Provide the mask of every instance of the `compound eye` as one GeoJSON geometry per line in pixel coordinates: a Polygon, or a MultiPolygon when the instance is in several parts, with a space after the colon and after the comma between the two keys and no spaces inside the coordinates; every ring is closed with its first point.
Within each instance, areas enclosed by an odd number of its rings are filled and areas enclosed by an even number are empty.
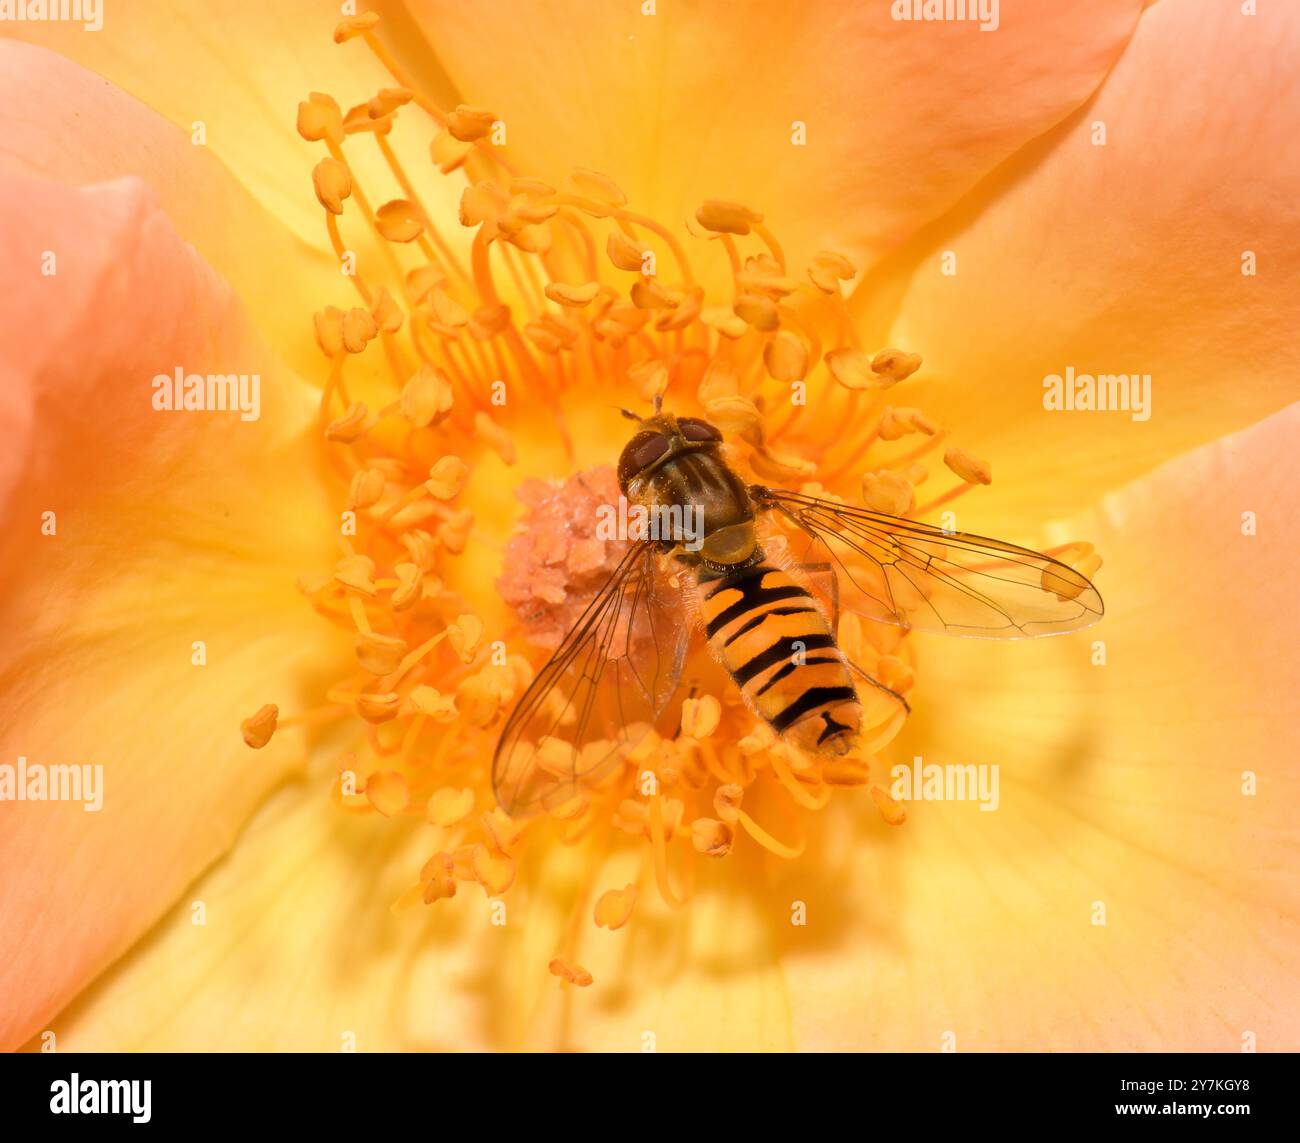
{"type": "Polygon", "coordinates": [[[707,422],[696,418],[678,418],[678,427],[685,439],[692,442],[721,441],[722,437],[718,429],[707,422]]]}
{"type": "Polygon", "coordinates": [[[635,435],[624,449],[619,464],[619,482],[624,484],[663,457],[669,449],[670,441],[665,435],[654,431],[644,431],[635,435]]]}

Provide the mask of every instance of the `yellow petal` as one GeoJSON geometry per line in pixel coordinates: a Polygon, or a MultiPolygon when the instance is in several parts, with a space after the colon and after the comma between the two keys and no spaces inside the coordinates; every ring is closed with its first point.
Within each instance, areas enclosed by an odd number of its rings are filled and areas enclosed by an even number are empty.
{"type": "Polygon", "coordinates": [[[942,234],[908,253],[914,269],[891,340],[925,356],[925,369],[906,383],[909,401],[953,425],[961,445],[993,462],[994,484],[963,503],[962,527],[995,527],[1013,511],[1036,521],[1073,512],[1173,455],[1265,417],[1295,397],[1300,360],[1300,292],[1294,288],[1300,208],[1300,166],[1294,160],[1292,123],[1300,103],[1285,63],[1300,49],[1300,11],[1289,5],[1256,18],[1241,15],[1238,6],[1157,5],[1146,8],[1132,42],[1087,111],[1010,163],[990,191],[963,204],[942,234]],[[1067,374],[1149,376],[1149,406],[1135,411],[1048,411],[1045,379],[1067,380],[1067,374]],[[1243,254],[1256,253],[1258,275],[1243,276],[1243,254]],[[944,275],[943,252],[954,254],[956,274],[944,275]]]}
{"type": "Polygon", "coordinates": [[[597,5],[561,0],[521,5],[511,0],[466,4],[452,0],[412,0],[410,8],[463,97],[492,106],[507,126],[511,149],[526,170],[552,180],[576,167],[599,167],[626,191],[631,207],[677,226],[707,200],[737,200],[765,216],[798,266],[827,246],[864,261],[941,212],[1003,159],[1071,112],[1090,95],[1125,44],[1141,5],[1134,0],[1105,0],[1082,7],[1044,4],[1018,10],[990,35],[968,25],[893,21],[888,4],[854,5],[832,0],[794,5],[775,0],[756,6],[662,4],[648,16],[637,3],[597,5]]]}
{"type": "MultiPolygon", "coordinates": [[[[0,167],[74,186],[136,176],[147,185],[174,226],[232,286],[244,302],[252,323],[289,367],[310,380],[321,362],[309,324],[303,321],[303,306],[286,306],[286,299],[317,298],[321,281],[338,272],[334,258],[305,245],[235,179],[209,146],[194,146],[190,123],[171,123],[144,104],[71,61],[39,47],[0,38],[0,167]],[[68,117],[75,114],[75,146],[68,143],[68,117]]],[[[311,186],[312,155],[307,153],[301,166],[292,163],[295,188],[316,219],[314,241],[323,237],[323,214],[311,186]]],[[[102,33],[78,34],[85,42],[110,33],[111,18],[102,33]]],[[[292,109],[284,110],[292,130],[292,109]]]]}
{"type": "Polygon", "coordinates": [[[637,859],[631,852],[602,863],[593,847],[532,849],[505,899],[505,925],[491,924],[493,904],[474,889],[395,913],[390,909],[437,846],[436,833],[404,831],[330,809],[321,781],[282,791],[258,816],[228,860],[207,875],[127,958],[50,1024],[61,1050],[338,1050],[350,1043],[358,1050],[592,1049],[633,1051],[790,1049],[790,1018],[780,972],[773,959],[772,915],[749,891],[754,874],[726,859],[689,905],[690,916],[669,915],[650,890],[642,893],[629,922],[613,933],[593,922],[594,897],[584,905],[580,889],[589,877],[602,889],[636,883],[637,859]],[[581,908],[579,945],[565,960],[590,972],[595,982],[572,1002],[547,967],[564,952],[568,915],[581,908]],[[205,905],[207,925],[194,925],[194,901],[205,905]]]}
{"type": "Polygon", "coordinates": [[[1300,628],[1290,590],[1299,513],[1293,496],[1298,405],[1261,424],[1169,463],[1070,524],[1067,534],[1090,536],[1107,555],[1099,580],[1108,604],[1106,618],[1092,630],[1060,639],[1001,646],[955,639],[918,647],[927,703],[919,705],[894,761],[999,765],[999,809],[983,813],[976,802],[909,801],[907,824],[893,829],[845,814],[818,822],[815,843],[830,853],[850,852],[874,876],[820,885],[791,869],[789,890],[809,894],[809,915],[833,914],[840,929],[826,948],[813,948],[801,932],[789,932],[784,956],[800,1046],[938,1050],[951,1032],[958,1050],[1242,1050],[1244,1035],[1254,1033],[1260,1050],[1297,1050],[1300,1038],[1290,1000],[1300,964],[1294,929],[1300,898],[1289,849],[1298,797],[1295,648],[1300,628]],[[1242,535],[1242,512],[1257,512],[1258,534],[1242,535]],[[1093,665],[1101,642],[1106,665],[1093,665]]]}
{"type": "Polygon", "coordinates": [[[27,265],[31,251],[56,250],[59,270],[33,290],[29,274],[0,279],[0,310],[6,330],[0,357],[0,429],[6,442],[0,476],[5,540],[3,591],[7,637],[0,652],[0,705],[5,711],[0,763],[102,766],[102,810],[53,801],[0,802],[0,993],[0,1044],[20,1043],[136,940],[197,874],[224,852],[259,801],[302,762],[302,732],[282,724],[308,703],[310,678],[334,642],[294,588],[295,574],[330,556],[330,521],[321,492],[302,478],[316,463],[310,390],[286,371],[250,329],[228,289],[176,234],[139,185],[123,181],[79,190],[6,173],[0,182],[0,266],[27,265]],[[239,411],[154,411],[151,377],[184,372],[259,375],[260,417],[244,421],[239,411]],[[280,706],[280,729],[260,751],[244,745],[239,724],[268,702],[280,706]]]}
{"type": "MultiPolygon", "coordinates": [[[[310,170],[324,152],[321,144],[307,144],[295,130],[295,109],[313,90],[330,94],[343,109],[367,102],[381,90],[393,87],[393,80],[360,41],[335,45],[333,33],[340,20],[339,5],[293,0],[268,5],[257,0],[233,0],[220,6],[156,0],[133,0],[129,16],[105,19],[102,29],[89,35],[76,23],[49,21],[7,22],[6,35],[42,44],[100,74],[189,133],[200,122],[206,126],[206,145],[269,211],[314,245],[324,241],[320,209],[311,190],[310,170]]],[[[425,163],[434,128],[429,120],[410,116],[409,137],[402,108],[390,142],[405,155],[425,163]]],[[[391,186],[391,177],[368,138],[348,150],[359,157],[362,186],[391,186]]],[[[447,82],[426,54],[413,60],[427,86],[444,96],[447,82]]],[[[402,52],[418,53],[418,37],[406,36],[402,52]]],[[[424,184],[434,193],[442,179],[424,184]]]]}

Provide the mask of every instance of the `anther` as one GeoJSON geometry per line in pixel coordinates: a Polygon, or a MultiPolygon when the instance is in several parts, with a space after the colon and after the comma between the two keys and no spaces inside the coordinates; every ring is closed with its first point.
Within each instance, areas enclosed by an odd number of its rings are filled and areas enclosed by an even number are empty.
{"type": "Polygon", "coordinates": [[[383,494],[386,482],[383,472],[377,468],[369,467],[356,470],[350,484],[347,502],[349,509],[363,509],[371,507],[379,501],[383,494]]]}
{"type": "Polygon", "coordinates": [[[400,397],[400,407],[402,415],[414,428],[422,428],[442,419],[450,412],[453,404],[453,391],[450,383],[444,374],[426,362],[403,388],[400,397]]]}
{"type": "Polygon", "coordinates": [[[307,101],[299,102],[296,125],[299,133],[307,141],[319,141],[324,139],[337,146],[343,142],[344,134],[342,113],[336,101],[326,94],[311,92],[307,101]]]}
{"type": "Polygon", "coordinates": [[[447,118],[447,129],[454,138],[462,142],[471,142],[484,137],[490,132],[497,117],[494,113],[485,109],[460,104],[447,118]]]}
{"type": "Polygon", "coordinates": [[[579,987],[589,987],[593,982],[593,977],[587,970],[578,965],[571,966],[560,958],[555,958],[549,964],[549,970],[551,974],[572,985],[579,987]]]}
{"type": "Polygon", "coordinates": [[[898,516],[907,516],[915,506],[914,490],[909,482],[900,475],[889,470],[864,473],[861,483],[863,504],[873,511],[898,516]]]}
{"type": "Polygon", "coordinates": [[[423,577],[421,570],[414,564],[407,562],[395,564],[394,571],[398,581],[390,596],[390,603],[394,611],[403,611],[414,605],[422,595],[423,577]]]}
{"type": "Polygon", "coordinates": [[[398,199],[387,202],[380,206],[376,212],[375,225],[381,236],[390,241],[401,243],[408,243],[414,241],[424,233],[424,223],[417,208],[410,201],[398,199]]]}
{"type": "Polygon", "coordinates": [[[681,728],[684,735],[697,740],[707,738],[715,732],[721,719],[721,705],[718,699],[711,695],[704,695],[698,698],[687,698],[682,701],[681,728]]]}
{"type": "Polygon", "coordinates": [[[871,370],[871,362],[864,353],[856,349],[845,347],[826,352],[824,360],[834,379],[846,389],[853,390],[878,389],[882,387],[881,379],[871,370]]]}
{"type": "Polygon", "coordinates": [[[600,172],[584,168],[576,168],[571,173],[571,181],[580,192],[613,207],[620,207],[626,204],[627,196],[619,185],[610,177],[600,172]]]}
{"type": "Polygon", "coordinates": [[[709,231],[742,236],[749,234],[752,226],[763,221],[762,215],[738,203],[718,200],[707,200],[695,211],[695,217],[699,224],[709,231]]]}
{"type": "Polygon", "coordinates": [[[977,484],[986,485],[991,483],[991,468],[988,462],[976,458],[957,447],[951,447],[944,453],[944,462],[946,466],[968,484],[977,484]]]}
{"type": "Polygon", "coordinates": [[[351,172],[345,164],[331,157],[327,157],[319,161],[312,171],[313,184],[317,198],[323,207],[335,215],[342,215],[344,201],[351,195],[353,187],[351,172]]]}
{"type": "Polygon", "coordinates": [[[452,500],[462,489],[469,471],[468,466],[458,456],[451,455],[440,458],[430,469],[430,476],[424,483],[425,487],[434,498],[441,500],[452,500]]]}
{"type": "Polygon", "coordinates": [[[407,779],[399,772],[388,770],[371,775],[366,781],[365,792],[367,799],[377,812],[386,817],[395,817],[407,807],[409,797],[407,779]]]}
{"type": "Polygon", "coordinates": [[[442,827],[449,827],[466,819],[473,810],[475,799],[474,793],[470,788],[455,789],[447,787],[437,790],[430,796],[426,806],[426,816],[429,823],[442,827]]]}
{"type": "Polygon", "coordinates": [[[361,717],[372,723],[377,724],[388,721],[397,716],[402,699],[399,694],[392,692],[364,693],[357,696],[357,709],[361,717]]]}
{"type": "Polygon", "coordinates": [[[378,13],[368,12],[360,15],[348,17],[342,20],[336,25],[333,35],[333,39],[336,44],[341,44],[372,31],[380,21],[378,13]]]}
{"type": "Polygon", "coordinates": [[[613,930],[620,928],[630,920],[636,904],[638,894],[635,884],[629,884],[620,890],[610,890],[603,893],[597,901],[593,911],[594,922],[598,926],[613,930]]]}
{"type": "Polygon", "coordinates": [[[593,281],[578,285],[574,285],[558,282],[551,282],[544,287],[545,296],[558,304],[574,308],[584,307],[594,300],[600,290],[600,283],[593,281]]]}
{"type": "Polygon", "coordinates": [[[415,713],[442,723],[452,721],[458,713],[453,696],[443,694],[433,687],[426,684],[421,684],[413,689],[409,696],[409,701],[415,713]]]}
{"type": "Polygon", "coordinates": [[[245,744],[254,749],[261,749],[269,743],[277,728],[279,709],[275,704],[266,704],[253,715],[241,722],[241,733],[245,744]]]}
{"type": "Polygon", "coordinates": [[[847,258],[835,252],[823,251],[814,255],[808,269],[808,277],[817,288],[828,294],[836,294],[839,289],[839,281],[850,280],[856,275],[856,270],[847,258]]]}
{"type": "Polygon", "coordinates": [[[902,381],[917,371],[922,361],[920,355],[890,348],[881,351],[872,359],[871,368],[887,385],[902,381]]]}
{"type": "Polygon", "coordinates": [[[325,430],[325,439],[338,443],[353,443],[365,434],[369,426],[369,411],[364,403],[354,402],[344,413],[329,424],[325,430]]]}
{"type": "Polygon", "coordinates": [[[805,379],[808,363],[808,350],[800,338],[786,330],[780,330],[769,340],[764,348],[764,363],[770,375],[776,380],[788,383],[805,379]]]}
{"type": "Polygon", "coordinates": [[[692,844],[694,849],[703,855],[711,857],[724,857],[729,853],[734,841],[734,827],[726,822],[714,819],[701,817],[692,822],[692,844]]]}

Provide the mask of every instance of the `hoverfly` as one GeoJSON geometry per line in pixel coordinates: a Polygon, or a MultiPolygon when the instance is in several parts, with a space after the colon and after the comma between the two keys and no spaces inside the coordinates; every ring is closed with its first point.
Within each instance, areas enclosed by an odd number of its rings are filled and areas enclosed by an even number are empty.
{"type": "Polygon", "coordinates": [[[605,775],[655,723],[676,691],[692,628],[701,627],[713,656],[726,668],[749,708],[788,743],[824,756],[846,753],[856,741],[862,712],[855,683],[864,682],[904,700],[847,659],[837,644],[831,609],[811,591],[807,567],[829,570],[836,588],[836,609],[906,629],[985,638],[1017,638],[1060,634],[1085,627],[1103,616],[1102,598],[1086,576],[1049,556],[991,538],[942,530],[919,522],[784,489],[748,484],[726,463],[721,432],[703,419],[663,414],[658,403],[648,419],[623,411],[640,426],[622,451],[616,475],[627,502],[648,509],[702,509],[703,537],[696,550],[670,539],[637,539],[528,687],[502,729],[492,768],[499,805],[514,817],[556,807],[605,775]],[[809,541],[802,565],[765,548],[759,521],[776,514],[809,541]]]}

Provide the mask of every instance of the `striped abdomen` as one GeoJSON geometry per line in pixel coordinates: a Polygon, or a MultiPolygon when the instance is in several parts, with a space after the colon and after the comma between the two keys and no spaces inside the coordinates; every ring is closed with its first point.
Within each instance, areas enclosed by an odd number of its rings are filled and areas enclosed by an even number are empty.
{"type": "Polygon", "coordinates": [[[857,735],[861,713],[847,667],[833,639],[828,623],[809,592],[783,570],[764,562],[700,582],[701,614],[711,646],[751,704],[777,732],[804,750],[839,754],[849,749],[857,735]]]}

